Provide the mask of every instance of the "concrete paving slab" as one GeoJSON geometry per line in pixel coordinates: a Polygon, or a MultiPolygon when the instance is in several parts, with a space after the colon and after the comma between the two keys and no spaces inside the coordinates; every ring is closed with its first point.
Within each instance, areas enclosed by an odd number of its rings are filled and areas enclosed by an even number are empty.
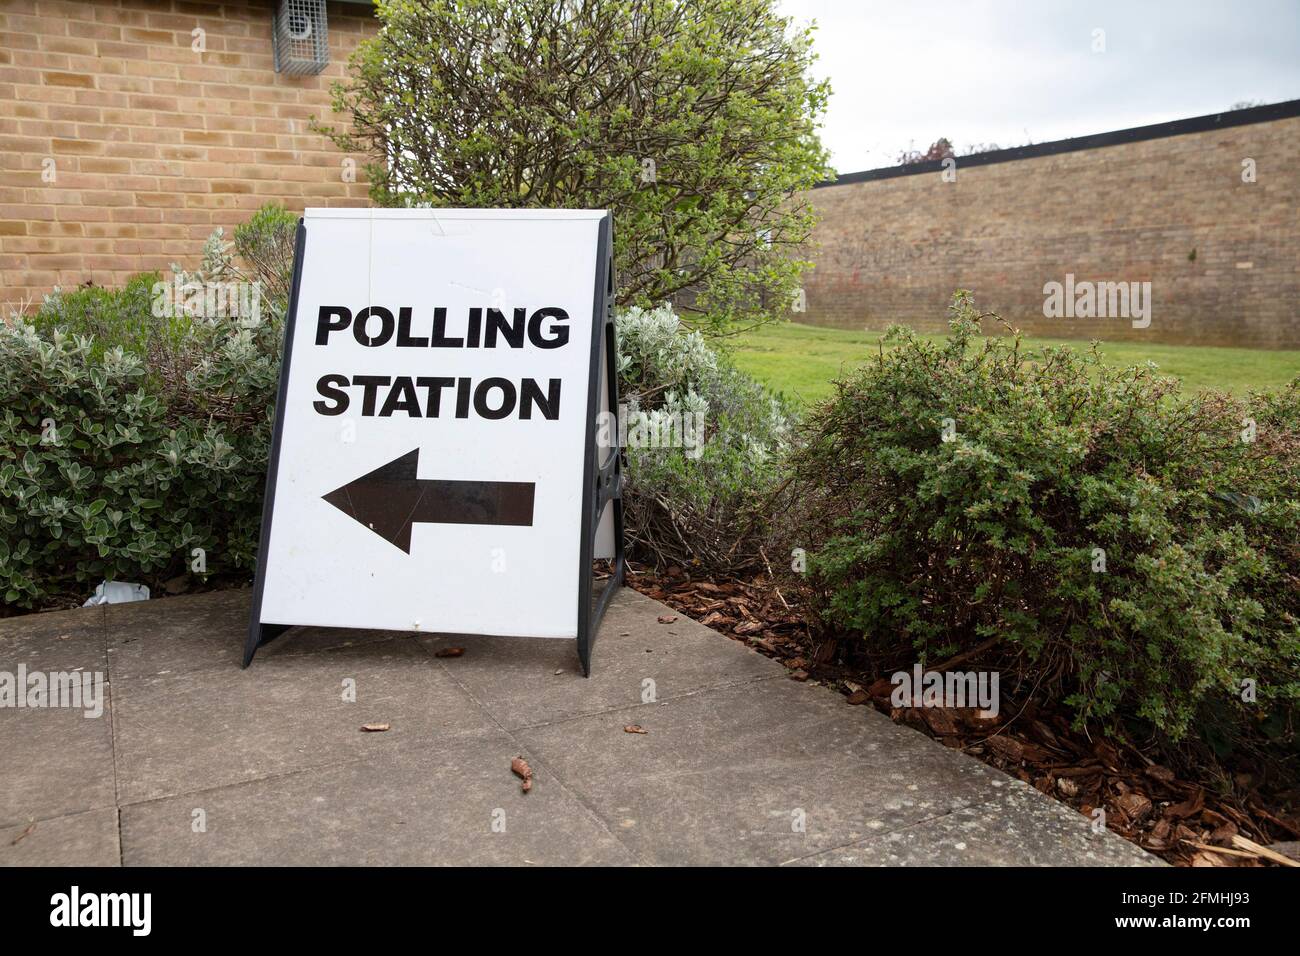
{"type": "Polygon", "coordinates": [[[69,669],[104,659],[112,680],[112,702],[103,719],[85,720],[80,711],[0,709],[0,746],[5,773],[0,812],[0,861],[171,863],[796,863],[811,865],[942,863],[1150,863],[1153,859],[1114,836],[1096,837],[1078,814],[1010,778],[824,688],[791,682],[782,666],[627,589],[612,604],[596,647],[594,678],[580,677],[572,641],[440,637],[314,629],[292,632],[263,650],[247,672],[237,667],[247,620],[247,590],[0,621],[0,656],[69,669]],[[538,784],[525,798],[508,765],[517,752],[529,756],[538,784]],[[434,658],[431,653],[453,642],[468,648],[463,658],[434,658]],[[193,832],[195,808],[207,812],[207,833],[193,832]],[[389,722],[386,733],[363,734],[362,723],[389,722]],[[356,703],[343,701],[344,680],[355,681],[356,703]],[[505,834],[491,828],[497,810],[504,811],[505,834]],[[623,732],[638,723],[647,734],[623,732]]]}
{"type": "Polygon", "coordinates": [[[48,671],[68,671],[79,670],[108,672],[105,650],[104,607],[95,607],[4,618],[0,618],[0,670],[14,673],[19,663],[25,664],[27,668],[48,671]]]}
{"type": "Polygon", "coordinates": [[[77,812],[115,806],[115,780],[111,722],[112,693],[108,684],[103,685],[103,714],[97,718],[86,718],[85,711],[63,707],[21,708],[0,707],[0,822],[0,827],[12,827],[77,812]]]}
{"type": "Polygon", "coordinates": [[[392,751],[406,746],[437,747],[448,739],[490,731],[495,725],[415,641],[397,637],[389,641],[261,660],[245,671],[234,666],[131,681],[117,694],[115,716],[120,799],[123,804],[210,788],[392,751]],[[362,724],[387,721],[393,729],[382,733],[363,733],[362,724]],[[356,703],[344,701],[345,681],[354,681],[356,703]]]}
{"type": "Polygon", "coordinates": [[[573,641],[473,636],[427,636],[419,639],[433,651],[454,645],[465,648],[464,656],[443,659],[448,672],[504,727],[511,729],[543,724],[641,703],[648,692],[661,701],[709,688],[788,674],[779,664],[625,587],[610,604],[594,648],[592,676],[583,679],[573,641]],[[660,616],[677,618],[673,624],[659,624],[660,616]]]}
{"type": "MultiPolygon", "coordinates": [[[[115,679],[124,682],[139,678],[192,672],[203,668],[240,666],[249,622],[252,588],[244,588],[109,606],[104,609],[107,650],[115,679]],[[175,604],[183,601],[183,610],[175,604]]],[[[255,662],[282,655],[313,652],[337,647],[391,640],[395,633],[371,630],[365,631],[331,628],[292,628],[258,651],[255,662]]]]}
{"type": "Polygon", "coordinates": [[[143,677],[180,673],[221,665],[239,665],[242,660],[241,631],[247,634],[251,589],[245,588],[105,606],[106,643],[114,677],[123,681],[143,677]]]}
{"type": "Polygon", "coordinates": [[[523,794],[509,764],[520,751],[510,736],[498,731],[435,750],[421,749],[126,807],[122,822],[126,865],[537,865],[629,864],[634,859],[552,775],[539,770],[531,793],[523,794]],[[194,832],[195,809],[204,811],[206,832],[194,832]]]}
{"type": "Polygon", "coordinates": [[[36,866],[103,867],[120,865],[117,808],[108,808],[64,816],[0,830],[0,866],[36,866]]]}
{"type": "Polygon", "coordinates": [[[945,816],[879,835],[867,841],[801,859],[795,865],[808,866],[1164,866],[1164,862],[1109,831],[1093,832],[1090,819],[1009,776],[993,801],[957,810],[945,816]]]}
{"type": "Polygon", "coordinates": [[[952,752],[866,708],[848,707],[839,694],[777,679],[702,691],[688,697],[520,731],[518,737],[646,862],[690,865],[716,863],[776,864],[843,845],[990,799],[995,781],[1006,777],[967,757],[952,752]],[[646,734],[625,733],[625,725],[640,724],[646,734]]]}

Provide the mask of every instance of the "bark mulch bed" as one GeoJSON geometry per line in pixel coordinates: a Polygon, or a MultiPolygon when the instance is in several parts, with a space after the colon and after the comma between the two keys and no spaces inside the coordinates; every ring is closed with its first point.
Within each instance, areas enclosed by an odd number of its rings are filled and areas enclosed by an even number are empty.
{"type": "MultiPolygon", "coordinates": [[[[1263,796],[1240,774],[1231,793],[1218,793],[1180,776],[1127,745],[1073,729],[1065,715],[1003,689],[998,717],[988,718],[973,709],[924,707],[894,708],[889,700],[893,687],[887,674],[870,673],[843,661],[834,641],[817,636],[796,600],[764,575],[747,580],[697,581],[681,568],[671,567],[661,574],[630,567],[626,582],[638,591],[784,664],[793,680],[818,682],[843,692],[848,704],[869,706],[940,741],[1020,779],[1093,819],[1096,807],[1104,808],[1106,826],[1125,838],[1176,866],[1226,866],[1299,865],[1300,814],[1278,808],[1277,795],[1263,796]]],[[[941,671],[956,661],[933,668],[941,671]]]]}

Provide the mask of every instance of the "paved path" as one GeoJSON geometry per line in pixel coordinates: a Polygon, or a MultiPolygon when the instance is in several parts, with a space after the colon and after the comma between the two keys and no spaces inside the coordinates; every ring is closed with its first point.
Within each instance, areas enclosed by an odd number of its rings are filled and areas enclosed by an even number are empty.
{"type": "Polygon", "coordinates": [[[248,589],[0,620],[0,671],[103,671],[112,699],[99,720],[68,709],[0,709],[0,864],[213,864],[1130,864],[1159,862],[1110,833],[1093,834],[1085,818],[1019,782],[823,688],[792,682],[781,665],[685,618],[660,625],[665,607],[627,589],[613,602],[596,647],[593,678],[580,677],[572,641],[434,637],[324,629],[296,629],[262,650],[247,672],[237,667],[248,614],[248,589]],[[523,754],[537,773],[532,793],[523,794],[509,764],[523,754]],[[460,658],[436,658],[434,652],[452,644],[467,648],[460,658]],[[389,722],[389,732],[362,733],[367,722],[389,722]],[[355,681],[356,702],[342,700],[347,680],[355,681]]]}

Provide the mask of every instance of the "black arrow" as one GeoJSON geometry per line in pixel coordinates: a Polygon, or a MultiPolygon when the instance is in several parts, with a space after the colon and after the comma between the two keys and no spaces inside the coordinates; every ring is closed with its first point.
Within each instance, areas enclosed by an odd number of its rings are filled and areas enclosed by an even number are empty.
{"type": "Polygon", "coordinates": [[[412,525],[417,522],[463,524],[532,526],[535,484],[531,482],[462,481],[417,479],[419,448],[410,452],[323,496],[324,500],[409,554],[412,525]]]}

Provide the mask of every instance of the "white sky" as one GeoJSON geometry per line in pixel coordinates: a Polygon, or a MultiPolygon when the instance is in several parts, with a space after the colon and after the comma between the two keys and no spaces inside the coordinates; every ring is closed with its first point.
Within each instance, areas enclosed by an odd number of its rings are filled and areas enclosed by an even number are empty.
{"type": "Polygon", "coordinates": [[[839,173],[894,165],[901,150],[924,147],[946,135],[960,151],[971,142],[1010,147],[1218,112],[1241,100],[1272,102],[1300,98],[1300,0],[1097,0],[1093,2],[992,0],[780,0],[781,11],[801,22],[817,20],[815,75],[830,78],[833,92],[822,135],[839,173]],[[1105,53],[1092,53],[1094,28],[1105,30],[1105,53]]]}

